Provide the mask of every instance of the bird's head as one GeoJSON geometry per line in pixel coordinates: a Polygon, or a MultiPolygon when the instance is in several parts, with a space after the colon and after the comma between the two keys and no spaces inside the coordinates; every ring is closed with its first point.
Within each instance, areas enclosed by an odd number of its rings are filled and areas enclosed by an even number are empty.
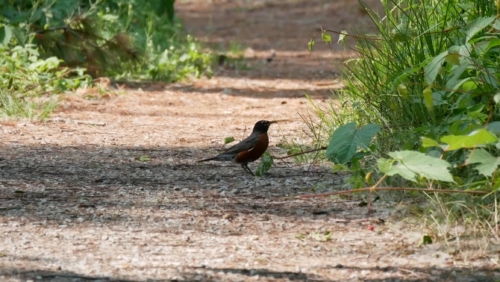
{"type": "Polygon", "coordinates": [[[261,120],[256,123],[253,129],[253,132],[264,133],[266,133],[268,130],[271,124],[275,123],[278,121],[273,121],[261,120]]]}

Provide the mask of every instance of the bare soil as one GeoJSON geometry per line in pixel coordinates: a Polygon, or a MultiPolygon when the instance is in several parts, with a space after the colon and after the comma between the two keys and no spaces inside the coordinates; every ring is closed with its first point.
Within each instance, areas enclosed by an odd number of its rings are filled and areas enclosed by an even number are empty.
{"type": "Polygon", "coordinates": [[[328,165],[295,164],[291,159],[278,161],[265,177],[251,177],[238,166],[228,163],[195,163],[200,159],[214,155],[223,147],[224,137],[244,138],[258,119],[290,119],[272,127],[270,152],[277,157],[287,153],[275,145],[285,140],[301,143],[310,142],[299,115],[312,109],[303,94],[307,92],[318,105],[327,106],[331,91],[339,88],[336,65],[354,54],[335,44],[332,50],[318,42],[313,53],[307,52],[307,43],[321,25],[336,30],[347,29],[359,24],[367,26],[368,18],[356,1],[246,1],[177,1],[177,12],[190,32],[216,50],[227,50],[231,43],[241,44],[245,50],[245,65],[224,65],[215,67],[215,77],[181,84],[150,84],[110,91],[108,95],[89,97],[89,91],[75,93],[63,101],[49,122],[0,122],[0,281],[499,281],[499,250],[462,247],[457,251],[457,242],[420,245],[424,231],[418,222],[405,220],[405,209],[383,197],[375,203],[370,214],[357,197],[300,199],[295,196],[319,190],[335,190],[345,186],[344,176],[333,173],[328,165]],[[267,61],[273,49],[276,57],[267,61]]]}

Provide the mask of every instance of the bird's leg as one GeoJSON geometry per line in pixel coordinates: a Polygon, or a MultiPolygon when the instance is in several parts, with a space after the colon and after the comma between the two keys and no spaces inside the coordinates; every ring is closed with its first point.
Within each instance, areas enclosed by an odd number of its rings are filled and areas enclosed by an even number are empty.
{"type": "Polygon", "coordinates": [[[249,172],[252,176],[255,176],[253,172],[250,170],[247,163],[242,163],[242,167],[245,171],[249,172]]]}

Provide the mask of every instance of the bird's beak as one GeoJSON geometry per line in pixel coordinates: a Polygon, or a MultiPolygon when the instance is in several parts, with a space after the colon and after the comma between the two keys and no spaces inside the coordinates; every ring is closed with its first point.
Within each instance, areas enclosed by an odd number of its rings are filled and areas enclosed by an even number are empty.
{"type": "Polygon", "coordinates": [[[284,122],[294,121],[290,119],[284,119],[282,120],[276,120],[270,121],[271,125],[273,123],[284,122]]]}

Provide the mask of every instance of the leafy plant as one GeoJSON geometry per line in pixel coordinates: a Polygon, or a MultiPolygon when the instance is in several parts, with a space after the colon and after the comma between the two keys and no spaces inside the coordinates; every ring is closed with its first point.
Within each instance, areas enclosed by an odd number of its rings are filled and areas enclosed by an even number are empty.
{"type": "Polygon", "coordinates": [[[146,79],[169,81],[181,80],[191,75],[198,76],[205,74],[210,75],[211,56],[201,50],[200,45],[191,37],[185,35],[182,30],[182,26],[174,16],[174,0],[157,0],[149,1],[135,0],[126,2],[117,0],[88,2],[89,1],[31,1],[25,0],[0,4],[1,11],[0,18],[0,41],[8,42],[12,38],[12,45],[23,45],[27,43],[35,43],[39,48],[41,56],[45,58],[55,56],[63,61],[64,66],[86,68],[87,72],[94,76],[109,76],[119,78],[146,79]]]}
{"type": "Polygon", "coordinates": [[[361,128],[357,129],[355,121],[341,126],[332,134],[326,153],[327,158],[334,163],[339,163],[343,164],[349,161],[357,161],[374,149],[369,147],[373,137],[380,131],[380,126],[373,124],[366,125],[361,128]],[[361,147],[364,151],[358,152],[358,147],[361,147]]]}
{"type": "Polygon", "coordinates": [[[260,159],[260,162],[256,170],[255,175],[258,176],[262,176],[271,169],[272,166],[274,162],[273,157],[267,152],[265,153],[264,153],[260,159]]]}
{"type": "Polygon", "coordinates": [[[83,70],[77,69],[72,71],[66,68],[59,68],[60,61],[56,57],[52,57],[45,59],[40,59],[38,51],[33,44],[24,46],[17,46],[9,50],[5,47],[0,46],[0,67],[3,71],[0,74],[0,118],[17,117],[31,119],[43,119],[47,117],[56,106],[58,99],[57,94],[80,87],[85,87],[92,83],[88,76],[83,75],[83,70]]]}
{"type": "MultiPolygon", "coordinates": [[[[441,201],[436,201],[446,217],[464,221],[470,218],[487,221],[484,225],[499,227],[494,218],[499,216],[496,199],[500,178],[497,174],[499,161],[500,111],[500,66],[498,59],[500,52],[500,4],[495,1],[496,8],[491,1],[453,0],[448,1],[418,0],[400,1],[382,1],[385,15],[382,19],[370,10],[363,1],[359,1],[369,13],[377,32],[373,34],[352,33],[323,29],[321,36],[323,41],[330,45],[332,40],[325,32],[339,33],[339,42],[352,35],[356,43],[354,48],[359,57],[344,62],[343,77],[345,88],[338,93],[339,102],[333,102],[331,108],[321,111],[315,106],[313,111],[326,126],[321,128],[327,132],[337,129],[331,139],[332,144],[326,152],[329,160],[344,164],[352,173],[350,184],[358,189],[368,176],[377,178],[377,183],[371,187],[389,186],[397,181],[401,185],[434,189],[451,188],[462,193],[470,189],[491,194],[482,198],[470,196],[463,193],[458,196],[442,196],[441,201]],[[361,125],[379,124],[381,129],[376,139],[366,138],[361,147],[367,148],[367,141],[375,150],[366,150],[359,161],[355,161],[359,146],[354,144],[356,127],[352,120],[361,125]],[[469,205],[482,205],[481,217],[470,213],[478,211],[469,205]],[[446,201],[464,202],[464,208],[455,208],[446,201]]],[[[314,44],[313,40],[308,43],[311,50],[314,44]]]]}
{"type": "Polygon", "coordinates": [[[62,1],[22,0],[0,2],[0,63],[2,68],[0,90],[0,113],[4,117],[46,118],[58,102],[58,97],[53,95],[91,83],[88,76],[83,76],[84,72],[93,76],[107,76],[115,78],[173,81],[181,80],[191,76],[211,75],[211,55],[202,51],[199,43],[191,37],[183,33],[182,26],[174,16],[174,0],[158,0],[148,1],[134,0],[126,2],[117,0],[91,2],[87,1],[62,1]]]}

